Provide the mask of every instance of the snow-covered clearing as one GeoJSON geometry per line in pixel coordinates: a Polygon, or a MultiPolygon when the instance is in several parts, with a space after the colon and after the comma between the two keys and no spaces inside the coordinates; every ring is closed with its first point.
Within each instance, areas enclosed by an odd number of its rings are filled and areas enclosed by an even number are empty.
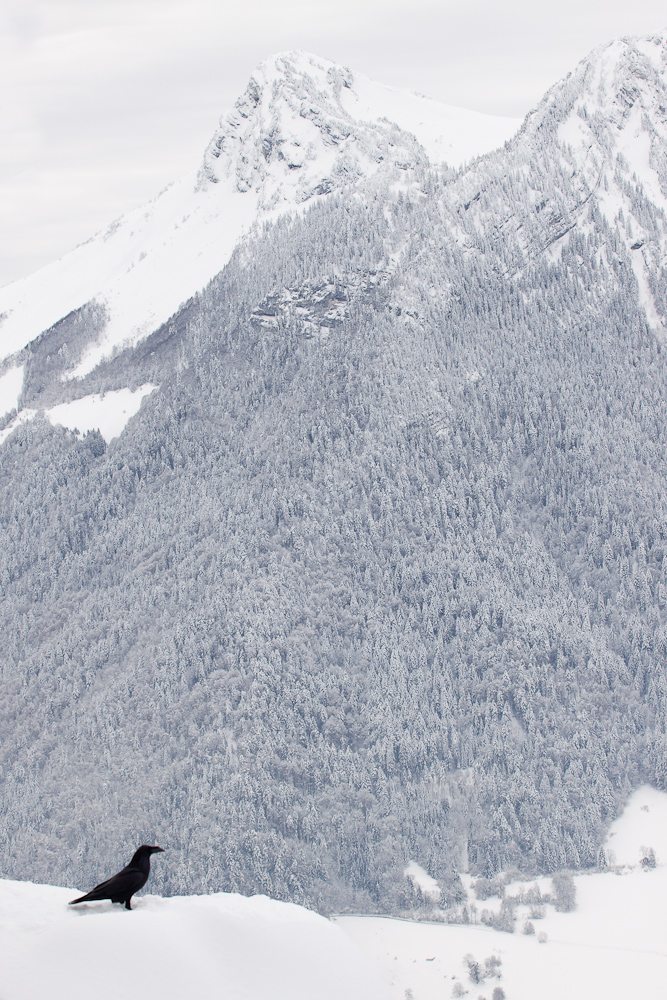
{"type": "Polygon", "coordinates": [[[502,987],[508,1000],[563,1000],[583,1000],[603,996],[608,1000],[657,996],[667,968],[667,946],[664,939],[664,900],[667,889],[667,871],[661,870],[648,873],[636,872],[622,876],[610,874],[577,877],[578,905],[576,913],[558,914],[549,909],[548,915],[537,923],[537,932],[548,936],[543,944],[536,935],[506,934],[481,925],[464,926],[417,923],[380,918],[339,917],[339,924],[376,965],[390,987],[393,1000],[403,1000],[410,989],[415,1000],[440,1000],[450,997],[457,981],[470,996],[491,999],[494,988],[502,987]],[[493,954],[501,959],[500,979],[490,978],[473,985],[463,957],[470,954],[481,964],[493,954]]]}
{"type": "Polygon", "coordinates": [[[219,893],[208,896],[164,898],[147,896],[134,899],[132,912],[107,902],[67,906],[78,891],[20,882],[0,881],[0,997],[4,1000],[116,1000],[120,995],[126,1000],[338,1000],[387,1000],[386,988],[348,937],[326,919],[295,905],[278,902],[262,896],[250,897],[219,893]]]}
{"type": "Polygon", "coordinates": [[[31,409],[23,409],[16,416],[0,433],[0,445],[3,443],[16,428],[16,427],[33,419],[36,415],[37,410],[31,409]]]}
{"type": "Polygon", "coordinates": [[[649,786],[643,786],[632,795],[622,816],[612,825],[604,847],[610,865],[637,866],[645,856],[647,849],[654,849],[657,864],[667,868],[667,794],[649,786]]]}
{"type": "Polygon", "coordinates": [[[128,421],[140,408],[142,399],[157,387],[150,384],[146,384],[133,391],[127,388],[102,394],[94,394],[55,406],[45,413],[52,425],[61,425],[73,430],[76,429],[80,434],[97,428],[107,443],[121,434],[128,421]]]}
{"type": "Polygon", "coordinates": [[[23,383],[23,379],[24,365],[16,368],[11,369],[0,377],[0,416],[3,416],[17,407],[23,383]]]}
{"type": "MultiPolygon", "coordinates": [[[[60,425],[77,432],[81,436],[90,430],[98,430],[107,443],[121,434],[130,418],[136,414],[140,408],[143,398],[157,387],[148,383],[134,390],[128,388],[91,395],[57,405],[45,411],[45,415],[52,425],[60,425]]],[[[7,427],[0,431],[0,446],[17,427],[31,420],[38,414],[35,409],[25,409],[20,411],[7,427]]]]}
{"type": "Polygon", "coordinates": [[[550,906],[544,919],[533,921],[536,933],[528,936],[519,932],[508,934],[480,925],[444,925],[371,917],[340,917],[337,923],[365,953],[388,983],[393,1000],[404,1000],[408,989],[415,1000],[448,1000],[458,981],[472,1000],[491,1000],[493,988],[502,987],[508,1000],[589,1000],[598,996],[608,1000],[647,999],[659,996],[667,970],[664,912],[667,893],[667,869],[661,868],[648,872],[608,873],[576,877],[577,907],[575,913],[556,913],[550,906]],[[473,985],[463,957],[470,954],[481,964],[493,954],[501,959],[501,979],[490,978],[473,985]],[[545,934],[547,939],[542,944],[537,936],[545,934]]]}
{"type": "MultiPolygon", "coordinates": [[[[664,994],[667,971],[667,939],[665,935],[665,902],[667,894],[667,852],[667,794],[645,787],[633,794],[622,817],[612,826],[606,850],[614,849],[618,867],[611,871],[575,877],[577,903],[575,912],[559,913],[549,904],[543,918],[532,917],[535,934],[521,934],[530,910],[525,905],[518,908],[517,932],[510,935],[482,925],[450,925],[373,917],[338,917],[337,922],[374,963],[389,986],[393,1000],[446,1000],[464,989],[470,1000],[491,1000],[494,988],[503,990],[507,1000],[588,1000],[602,996],[607,1000],[648,1000],[664,994]],[[471,954],[483,968],[484,960],[494,955],[501,959],[501,978],[487,977],[473,984],[464,957],[471,954]],[[639,861],[653,847],[659,867],[644,872],[639,861]]],[[[499,899],[475,903],[478,909],[498,909],[499,899]]],[[[539,879],[541,891],[549,889],[550,879],[539,879]]],[[[507,886],[507,895],[516,893],[517,883],[507,886]]]]}
{"type": "Polygon", "coordinates": [[[405,870],[405,875],[410,878],[414,885],[420,889],[424,898],[429,898],[435,903],[440,902],[441,890],[436,880],[429,875],[423,868],[414,861],[410,861],[405,870]]]}

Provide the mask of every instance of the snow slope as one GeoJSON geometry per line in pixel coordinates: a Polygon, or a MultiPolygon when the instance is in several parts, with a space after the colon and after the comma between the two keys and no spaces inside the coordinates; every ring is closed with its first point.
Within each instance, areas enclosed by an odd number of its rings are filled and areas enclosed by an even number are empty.
{"type": "Polygon", "coordinates": [[[580,178],[581,201],[574,211],[582,230],[591,229],[585,222],[589,199],[593,195],[608,225],[617,229],[621,242],[627,248],[637,285],[637,293],[650,328],[663,336],[667,325],[664,294],[656,296],[656,288],[664,287],[667,256],[667,80],[667,34],[653,36],[618,39],[597,50],[579,65],[572,75],[549,92],[544,100],[543,115],[556,114],[560,119],[557,129],[558,142],[569,147],[580,178]]]}
{"type": "Polygon", "coordinates": [[[98,343],[91,344],[71,374],[85,376],[117,346],[135,344],[158,327],[223,268],[240,238],[257,219],[270,218],[382,168],[403,168],[445,157],[453,166],[501,144],[519,128],[519,120],[497,118],[442,105],[427,98],[384,87],[325,60],[300,52],[275,55],[260,65],[233,109],[223,117],[206,151],[201,167],[164,191],[153,202],[126,215],[68,255],[35,273],[0,290],[0,358],[15,354],[68,313],[93,300],[106,306],[109,320],[98,343]]]}
{"type": "Polygon", "coordinates": [[[108,902],[69,907],[67,903],[78,891],[20,882],[0,881],[0,997],[4,1000],[82,1000],[89,997],[105,1000],[122,996],[127,1000],[220,1000],[388,1000],[386,991],[376,974],[347,936],[325,919],[305,909],[259,896],[250,898],[220,893],[208,896],[165,898],[148,896],[136,898],[132,913],[108,902]]]}
{"type": "Polygon", "coordinates": [[[484,114],[446,105],[420,94],[404,91],[377,83],[359,74],[353,74],[351,86],[340,91],[341,104],[353,118],[366,121],[377,121],[385,118],[398,124],[401,128],[413,133],[424,148],[431,163],[445,163],[453,167],[460,167],[486,152],[502,146],[518,129],[521,120],[484,114]]]}
{"type": "Polygon", "coordinates": [[[23,383],[23,365],[9,370],[0,376],[0,417],[10,412],[17,407],[23,383]]]}
{"type": "MultiPolygon", "coordinates": [[[[548,905],[543,919],[532,918],[536,934],[519,933],[530,915],[528,907],[519,907],[516,933],[510,935],[482,925],[449,925],[370,917],[338,917],[337,923],[372,961],[387,983],[393,1000],[448,1000],[457,982],[472,1000],[491,1000],[493,989],[500,986],[508,1000],[589,1000],[595,996],[611,1000],[648,1000],[664,994],[667,953],[664,912],[667,895],[667,866],[661,866],[661,858],[667,859],[667,794],[645,786],[634,793],[621,817],[611,827],[607,844],[613,844],[622,866],[612,871],[576,876],[577,906],[572,913],[559,913],[548,905]],[[479,963],[494,955],[501,959],[501,978],[489,977],[473,985],[464,957],[471,954],[479,963]],[[641,845],[655,848],[658,868],[645,872],[639,864],[641,845]]],[[[539,879],[541,890],[549,889],[550,879],[539,879]]],[[[507,894],[515,894],[517,883],[507,886],[507,894]]],[[[493,908],[491,900],[476,906],[493,908]]]]}

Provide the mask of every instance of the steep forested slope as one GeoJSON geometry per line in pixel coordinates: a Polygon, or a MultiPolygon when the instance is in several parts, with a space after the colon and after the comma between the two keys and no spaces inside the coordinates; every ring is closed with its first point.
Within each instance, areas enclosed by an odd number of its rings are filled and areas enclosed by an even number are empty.
{"type": "Polygon", "coordinates": [[[557,132],[573,106],[550,95],[541,130],[531,121],[513,144],[458,175],[426,169],[384,177],[321,201],[302,217],[281,221],[240,248],[222,274],[172,324],[167,377],[160,349],[127,351],[112,364],[162,383],[117,441],[75,435],[39,419],[16,430],[0,451],[2,626],[1,746],[3,874],[84,883],[117,851],[118,840],[154,837],[171,849],[162,884],[168,890],[255,889],[322,906],[400,908],[409,900],[402,865],[413,856],[456,895],[455,870],[490,872],[513,865],[546,870],[595,864],[605,827],[630,789],[642,780],[664,786],[667,512],[664,507],[667,382],[658,297],[649,316],[633,254],[635,212],[656,249],[665,238],[665,215],[603,135],[599,185],[589,189],[576,149],[557,132]],[[620,199],[613,214],[604,209],[604,190],[620,199]]]}

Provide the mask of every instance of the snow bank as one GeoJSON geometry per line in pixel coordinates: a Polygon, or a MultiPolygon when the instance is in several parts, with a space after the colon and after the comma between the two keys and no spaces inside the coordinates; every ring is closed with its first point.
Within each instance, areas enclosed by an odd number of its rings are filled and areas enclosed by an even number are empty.
{"type": "Polygon", "coordinates": [[[77,1000],[93,996],[97,1000],[140,1000],[289,1000],[388,1000],[385,987],[347,936],[326,919],[295,905],[281,903],[262,896],[250,897],[219,893],[207,896],[164,898],[147,896],[134,899],[132,912],[107,902],[67,907],[78,891],[20,882],[0,881],[0,997],[4,1000],[77,1000]]]}

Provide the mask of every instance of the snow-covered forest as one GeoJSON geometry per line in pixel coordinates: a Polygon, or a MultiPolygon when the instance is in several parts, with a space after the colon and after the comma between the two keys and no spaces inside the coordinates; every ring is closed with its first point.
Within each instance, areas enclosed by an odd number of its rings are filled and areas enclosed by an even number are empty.
{"type": "Polygon", "coordinates": [[[667,358],[664,344],[667,175],[665,171],[665,38],[611,46],[550,91],[513,141],[461,170],[420,164],[387,167],[314,200],[308,209],[256,228],[210,285],[150,337],[106,359],[75,386],[78,395],[155,385],[119,438],[55,426],[39,411],[60,401],[63,371],[105,319],[98,306],[85,306],[43,334],[11,362],[25,365],[21,400],[3,420],[8,433],[0,449],[0,708],[1,854],[2,875],[69,884],[90,880],[117,852],[118,841],[166,843],[171,859],[152,879],[167,894],[223,890],[263,893],[322,909],[404,912],[420,902],[403,869],[412,858],[440,882],[444,904],[461,902],[460,870],[489,877],[501,870],[550,873],[599,865],[606,830],[633,788],[645,782],[666,788],[667,622],[667,358]]]}

